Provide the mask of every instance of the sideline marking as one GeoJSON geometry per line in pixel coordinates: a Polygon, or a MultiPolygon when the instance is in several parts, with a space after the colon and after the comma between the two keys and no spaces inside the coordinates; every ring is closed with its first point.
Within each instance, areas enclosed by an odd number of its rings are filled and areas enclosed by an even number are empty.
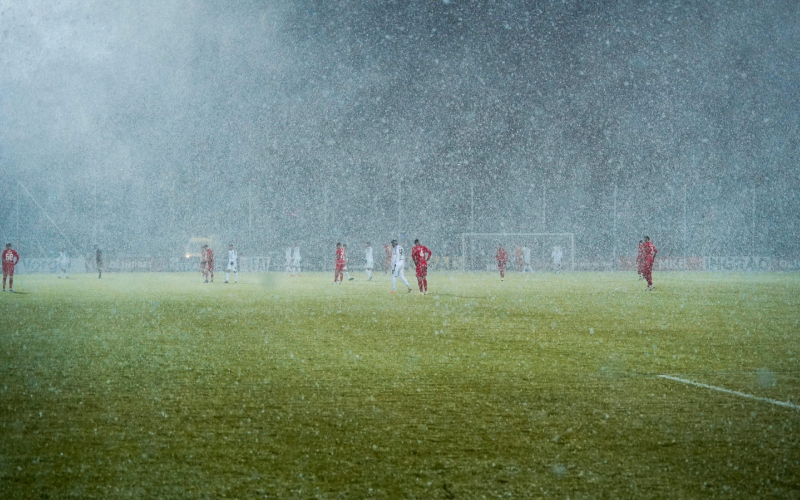
{"type": "Polygon", "coordinates": [[[696,382],[667,375],[658,375],[658,377],[696,386],[739,396],[764,402],[770,403],[775,405],[787,407],[800,410],[800,405],[792,404],[794,403],[780,401],[768,398],[764,398],[736,391],[718,387],[696,382]]]}

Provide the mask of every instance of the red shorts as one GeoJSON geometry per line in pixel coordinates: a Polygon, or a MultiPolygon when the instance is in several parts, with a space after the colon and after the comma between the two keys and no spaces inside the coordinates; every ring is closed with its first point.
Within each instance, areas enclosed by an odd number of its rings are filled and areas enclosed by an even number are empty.
{"type": "Polygon", "coordinates": [[[14,265],[5,265],[4,263],[3,268],[3,273],[4,275],[13,276],[14,274],[14,265]]]}
{"type": "Polygon", "coordinates": [[[427,275],[427,264],[421,264],[416,266],[416,277],[419,278],[425,278],[427,275]]]}
{"type": "Polygon", "coordinates": [[[343,262],[339,262],[337,261],[335,265],[335,271],[339,272],[343,271],[345,267],[345,263],[343,262]]]}

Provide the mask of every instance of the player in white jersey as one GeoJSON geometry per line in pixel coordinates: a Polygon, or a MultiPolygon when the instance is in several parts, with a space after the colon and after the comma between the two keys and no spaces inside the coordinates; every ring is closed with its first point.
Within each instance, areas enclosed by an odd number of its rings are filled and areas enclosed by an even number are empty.
{"type": "Polygon", "coordinates": [[[347,252],[347,246],[348,245],[344,244],[342,246],[344,254],[345,263],[344,268],[344,273],[349,282],[355,280],[349,274],[349,267],[348,269],[349,258],[347,252]]]}
{"type": "Polygon", "coordinates": [[[368,281],[371,281],[372,277],[373,265],[373,255],[372,248],[369,242],[366,242],[365,256],[366,258],[365,270],[368,277],[368,281]]]}
{"type": "Polygon", "coordinates": [[[295,243],[292,250],[292,274],[296,273],[299,276],[301,276],[301,269],[300,264],[301,258],[300,253],[299,246],[295,243]]]}
{"type": "Polygon", "coordinates": [[[555,246],[552,250],[552,256],[554,267],[555,272],[559,272],[561,269],[561,261],[563,257],[563,251],[560,246],[555,246]]]}
{"type": "Polygon", "coordinates": [[[229,283],[229,275],[231,271],[234,272],[234,283],[238,283],[238,255],[232,243],[231,245],[230,243],[228,253],[228,263],[227,265],[225,283],[229,283]]]}
{"type": "Polygon", "coordinates": [[[64,248],[62,246],[59,256],[56,261],[58,269],[59,269],[60,273],[58,277],[60,280],[63,275],[67,279],[69,278],[68,273],[68,269],[70,264],[70,260],[64,248]]]}
{"type": "Polygon", "coordinates": [[[523,273],[528,272],[534,273],[531,264],[531,251],[529,247],[523,246],[523,263],[524,265],[523,269],[523,273]]]}
{"type": "Polygon", "coordinates": [[[397,240],[392,240],[391,243],[393,249],[392,254],[392,273],[391,284],[392,286],[391,293],[395,293],[396,283],[396,278],[399,277],[408,288],[408,293],[413,291],[404,275],[404,260],[405,256],[403,247],[398,244],[397,240]]]}
{"type": "Polygon", "coordinates": [[[292,248],[291,246],[287,246],[285,250],[285,273],[283,274],[288,274],[292,275],[292,248]]]}

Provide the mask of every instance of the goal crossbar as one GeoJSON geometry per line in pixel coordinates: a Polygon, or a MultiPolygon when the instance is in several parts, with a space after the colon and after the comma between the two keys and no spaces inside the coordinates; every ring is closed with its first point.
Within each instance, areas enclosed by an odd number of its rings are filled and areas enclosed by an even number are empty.
{"type": "Polygon", "coordinates": [[[493,238],[504,239],[510,237],[568,237],[570,241],[570,270],[574,271],[575,254],[574,233],[461,233],[462,239],[462,265],[466,266],[467,260],[467,239],[475,237],[486,238],[493,238]]]}

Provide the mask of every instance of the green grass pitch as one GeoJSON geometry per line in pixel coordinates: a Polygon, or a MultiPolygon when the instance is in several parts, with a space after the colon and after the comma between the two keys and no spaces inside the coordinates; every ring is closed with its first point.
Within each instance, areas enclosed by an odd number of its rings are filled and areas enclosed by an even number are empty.
{"type": "Polygon", "coordinates": [[[378,272],[370,283],[358,272],[355,281],[332,286],[332,273],[291,278],[275,274],[243,275],[239,284],[202,283],[199,274],[106,274],[100,281],[94,276],[17,275],[18,294],[0,294],[0,498],[525,498],[551,496],[558,498],[800,498],[800,410],[657,377],[669,375],[777,401],[800,403],[800,277],[796,274],[745,274],[657,273],[655,291],[648,294],[633,273],[512,274],[502,283],[496,274],[431,274],[429,295],[389,293],[389,278],[378,272]]]}

